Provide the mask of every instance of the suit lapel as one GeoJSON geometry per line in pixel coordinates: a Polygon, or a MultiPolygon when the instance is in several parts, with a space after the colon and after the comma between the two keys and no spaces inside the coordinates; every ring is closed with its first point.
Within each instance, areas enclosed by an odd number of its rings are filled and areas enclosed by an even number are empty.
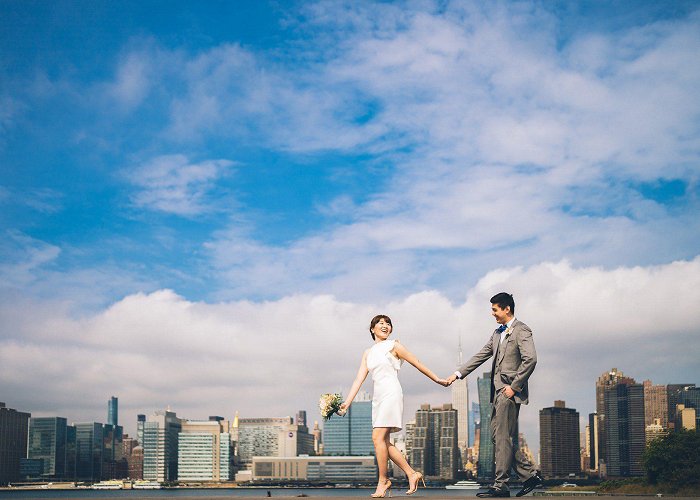
{"type": "Polygon", "coordinates": [[[497,366],[497,361],[499,354],[499,342],[500,336],[495,330],[492,336],[492,348],[494,355],[493,354],[492,371],[491,369],[492,377],[492,381],[494,375],[496,364],[497,366]]]}

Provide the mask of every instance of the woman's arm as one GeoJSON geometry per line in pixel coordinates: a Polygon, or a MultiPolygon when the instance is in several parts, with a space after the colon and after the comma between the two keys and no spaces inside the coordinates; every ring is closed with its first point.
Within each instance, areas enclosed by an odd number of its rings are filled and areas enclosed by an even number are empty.
{"type": "Polygon", "coordinates": [[[355,379],[348,395],[344,402],[341,405],[341,410],[346,411],[351,404],[368,374],[367,363],[366,365],[367,350],[363,354],[360,366],[357,373],[356,379],[355,379]]]}
{"type": "Polygon", "coordinates": [[[401,344],[396,340],[392,351],[397,357],[406,361],[418,369],[422,373],[435,382],[441,385],[445,386],[449,385],[446,380],[440,378],[426,366],[413,354],[401,344]]]}

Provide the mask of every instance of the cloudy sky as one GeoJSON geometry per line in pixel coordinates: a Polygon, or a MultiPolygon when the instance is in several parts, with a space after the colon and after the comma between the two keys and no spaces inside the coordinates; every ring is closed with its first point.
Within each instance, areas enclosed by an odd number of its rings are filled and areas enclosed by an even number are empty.
{"type": "MultiPolygon", "coordinates": [[[[538,410],[561,398],[585,416],[594,409],[594,379],[614,366],[639,381],[700,383],[700,98],[700,4],[682,1],[592,2],[142,2],[0,0],[0,401],[37,416],[60,415],[75,421],[106,421],[106,402],[112,394],[120,398],[121,423],[133,434],[136,414],[169,407],[183,417],[284,416],[306,408],[314,421],[319,393],[349,390],[363,350],[371,345],[366,325],[377,312],[391,315],[398,339],[444,377],[454,370],[460,338],[467,358],[486,342],[494,326],[487,299],[500,290],[515,293],[517,316],[533,328],[540,361],[531,381],[531,405],[522,412],[522,429],[533,448],[538,449],[538,410]]],[[[443,404],[450,394],[406,365],[400,374],[406,397],[406,421],[420,403],[443,404]]]]}

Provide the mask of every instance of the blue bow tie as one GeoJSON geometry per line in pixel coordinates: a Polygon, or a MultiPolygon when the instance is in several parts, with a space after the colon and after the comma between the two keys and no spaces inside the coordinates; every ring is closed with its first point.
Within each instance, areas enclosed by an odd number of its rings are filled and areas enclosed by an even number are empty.
{"type": "Polygon", "coordinates": [[[502,325],[498,328],[498,332],[500,333],[504,332],[507,328],[507,326],[506,325],[502,325]]]}

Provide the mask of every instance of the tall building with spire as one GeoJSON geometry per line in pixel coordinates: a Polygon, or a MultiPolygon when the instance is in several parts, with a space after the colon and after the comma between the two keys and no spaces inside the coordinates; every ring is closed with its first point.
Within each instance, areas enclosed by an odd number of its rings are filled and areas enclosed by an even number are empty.
{"type": "MultiPolygon", "coordinates": [[[[469,445],[469,403],[468,382],[466,376],[463,380],[457,379],[451,386],[451,392],[452,406],[457,412],[457,418],[458,422],[457,431],[457,443],[461,458],[459,469],[462,469],[467,456],[467,449],[469,445]]],[[[458,366],[463,365],[463,355],[460,337],[458,347],[458,366]]]]}

